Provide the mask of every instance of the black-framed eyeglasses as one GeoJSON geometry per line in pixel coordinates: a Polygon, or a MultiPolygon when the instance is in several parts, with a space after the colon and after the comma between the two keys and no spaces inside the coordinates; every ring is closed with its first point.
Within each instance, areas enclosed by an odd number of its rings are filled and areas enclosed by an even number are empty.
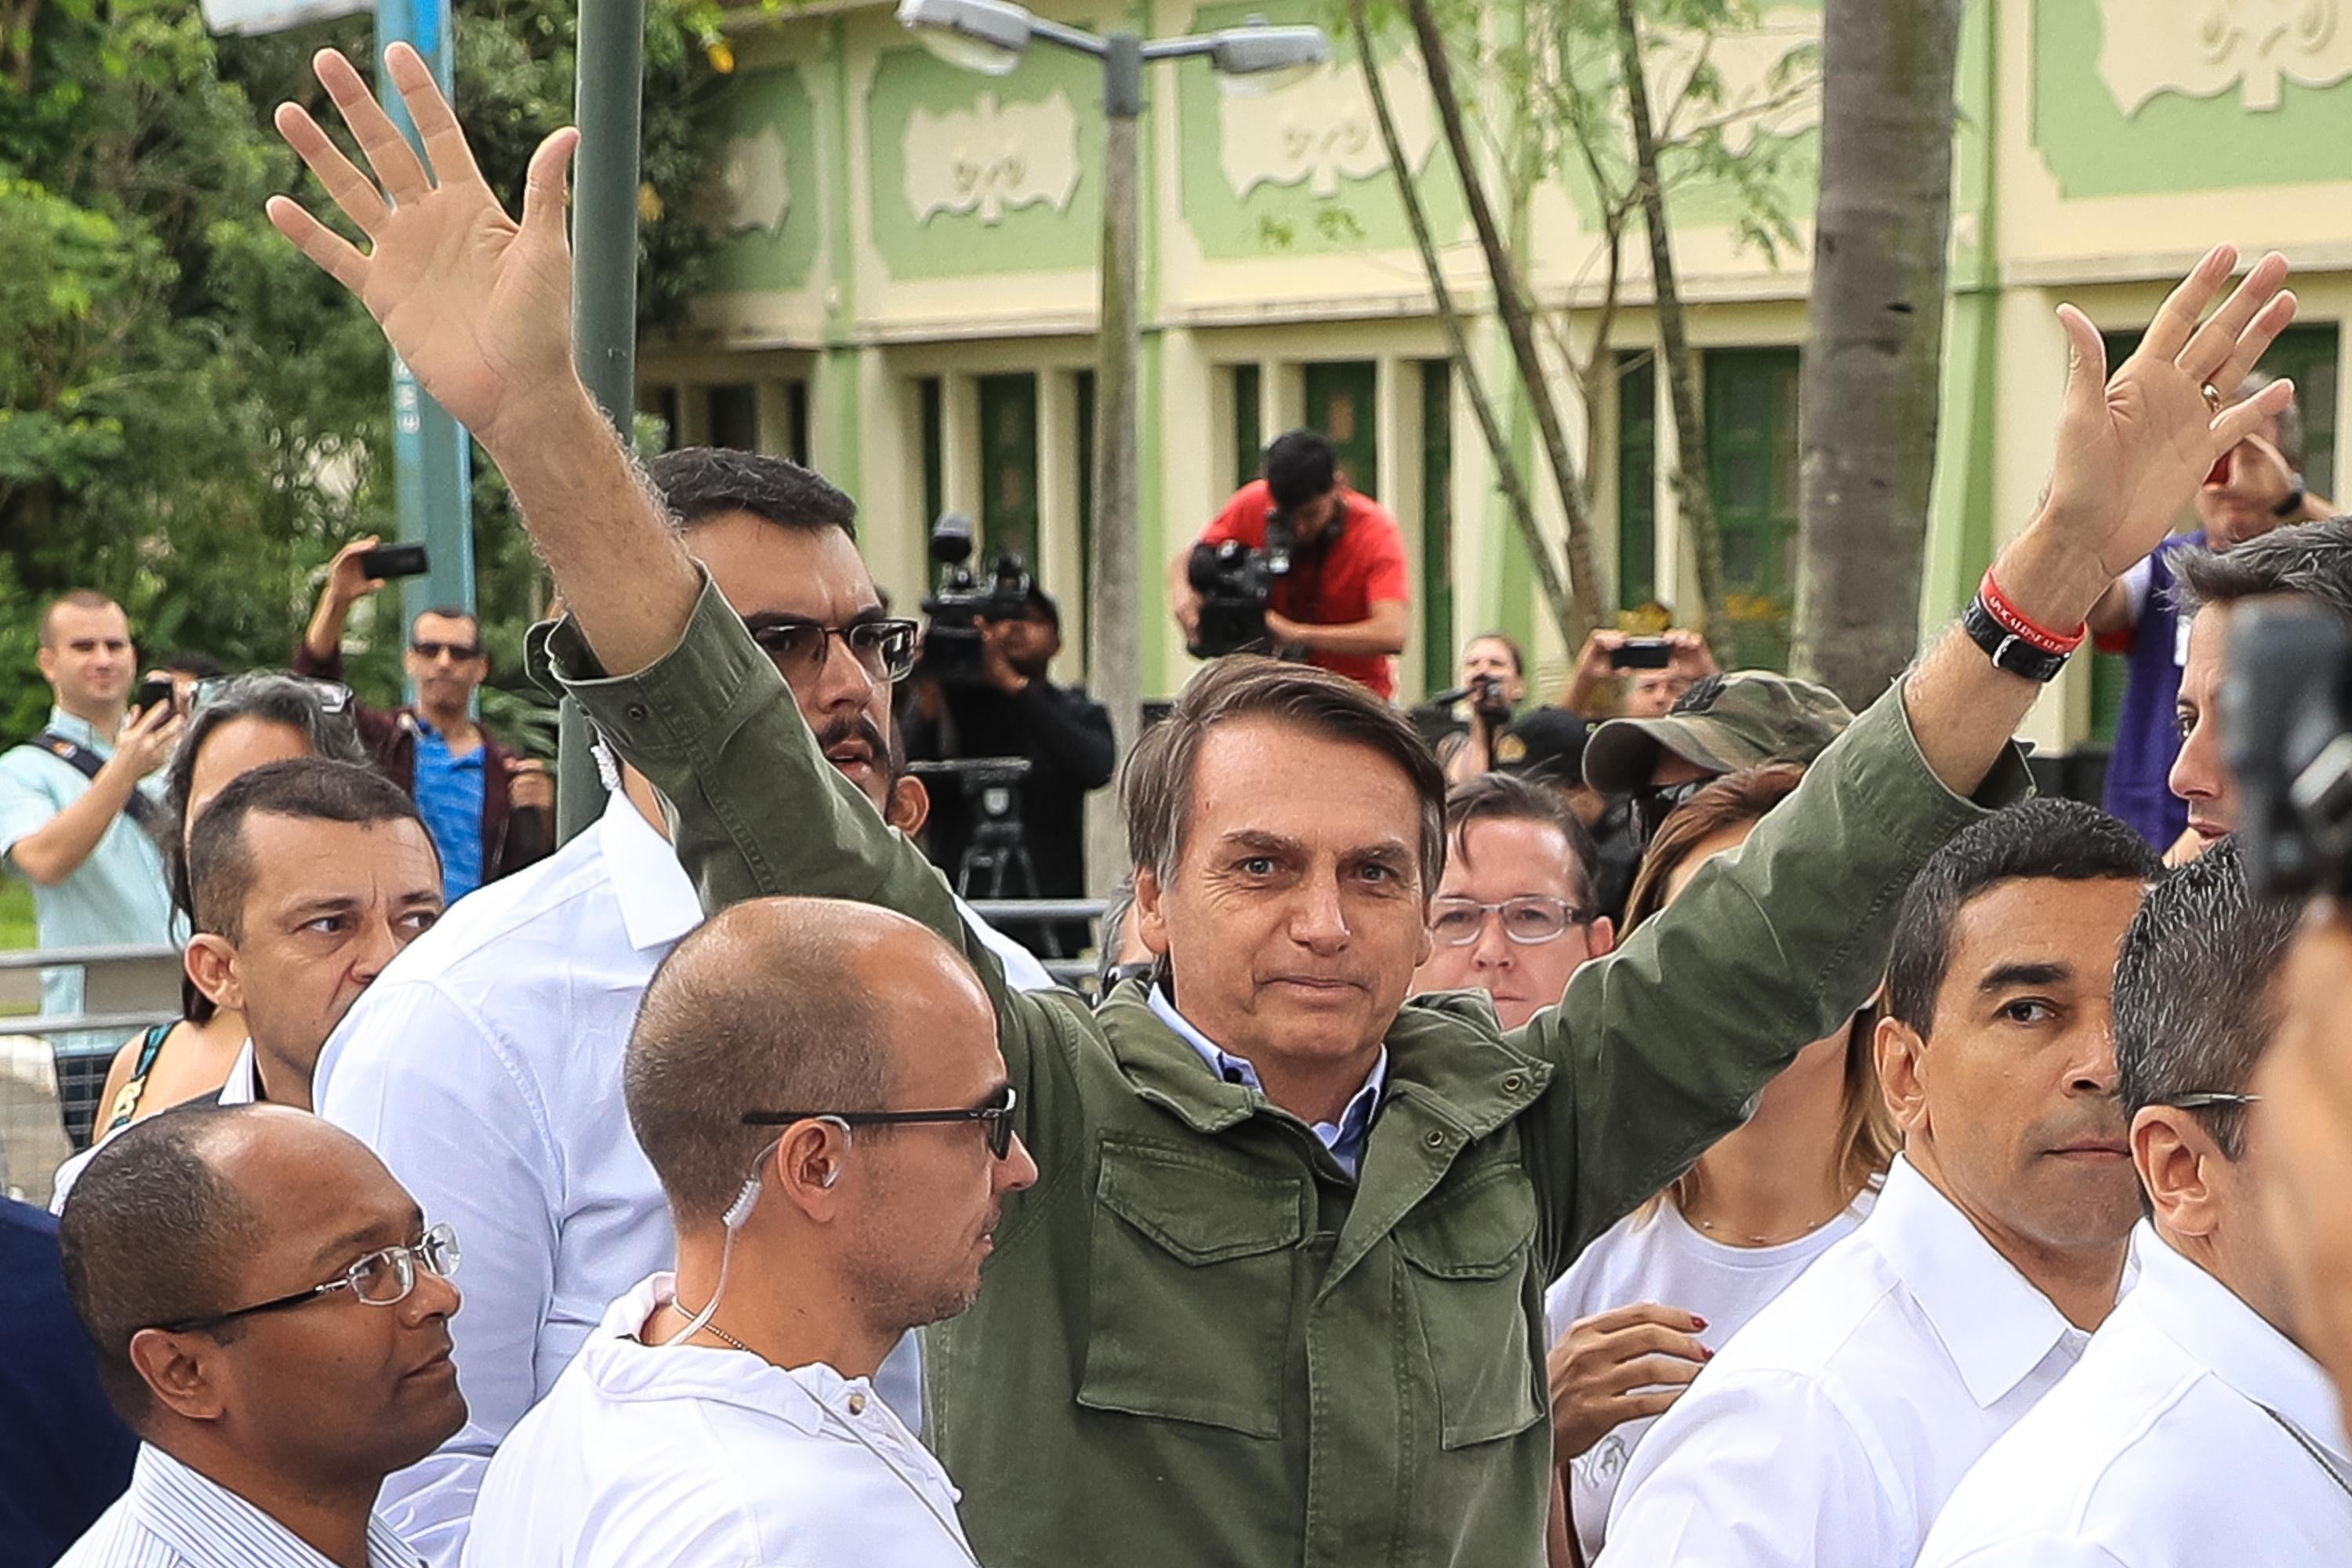
{"type": "Polygon", "coordinates": [[[467,662],[481,657],[482,647],[478,643],[466,644],[421,639],[411,642],[410,650],[422,659],[430,662],[445,656],[457,662],[467,662]]]}
{"type": "Polygon", "coordinates": [[[1017,1103],[1017,1091],[1009,1084],[984,1104],[976,1108],[898,1111],[756,1110],[743,1112],[740,1121],[746,1126],[787,1126],[804,1121],[831,1121],[851,1127],[975,1121],[982,1124],[991,1156],[1001,1161],[1009,1153],[1013,1133],[1012,1116],[1017,1103]]]}
{"type": "Polygon", "coordinates": [[[2246,1107],[2261,1103],[2263,1097],[2257,1094],[2231,1091],[2195,1091],[2170,1097],[2165,1102],[2180,1109],[2205,1109],[2246,1107]]]}
{"type": "Polygon", "coordinates": [[[1457,898],[1440,899],[1433,904],[1429,921],[1430,934],[1440,946],[1468,946],[1480,939],[1490,913],[1499,917],[1505,936],[1515,944],[1539,945],[1559,939],[1570,927],[1589,923],[1590,914],[1567,901],[1545,895],[1527,895],[1489,903],[1457,898]]]}
{"type": "Polygon", "coordinates": [[[915,662],[919,629],[918,623],[906,619],[874,619],[836,627],[804,620],[777,619],[750,626],[753,639],[788,680],[810,674],[823,667],[832,637],[840,637],[869,678],[893,684],[908,675],[915,662]]]}
{"type": "Polygon", "coordinates": [[[455,1274],[461,1257],[454,1228],[445,1223],[429,1227],[417,1243],[381,1248],[362,1256],[332,1279],[284,1296],[227,1311],[157,1325],[167,1332],[190,1332],[208,1329],[247,1316],[300,1306],[348,1289],[363,1304],[381,1307],[395,1306],[413,1293],[420,1269],[445,1279],[455,1274]]]}
{"type": "MultiPolygon", "coordinates": [[[[352,690],[343,683],[292,674],[277,674],[275,679],[292,681],[302,687],[322,713],[330,716],[340,715],[350,709],[352,700],[352,690]]],[[[239,676],[218,676],[201,679],[192,687],[188,710],[191,715],[221,696],[236,682],[247,678],[239,676]]]]}
{"type": "Polygon", "coordinates": [[[1715,781],[1710,777],[1662,785],[1646,786],[1634,792],[1631,803],[1630,827],[1633,843],[1637,847],[1646,847],[1673,812],[1715,781]]]}

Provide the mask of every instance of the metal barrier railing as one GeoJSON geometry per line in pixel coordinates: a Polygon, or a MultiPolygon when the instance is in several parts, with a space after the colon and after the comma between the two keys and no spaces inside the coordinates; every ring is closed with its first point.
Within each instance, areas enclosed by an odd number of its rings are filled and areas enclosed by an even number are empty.
{"type": "MultiPolygon", "coordinates": [[[[0,951],[0,973],[79,967],[84,974],[84,1008],[74,1015],[0,1016],[0,1036],[37,1037],[47,1045],[48,1074],[38,1074],[37,1061],[11,1059],[0,1079],[0,1186],[28,1187],[9,1148],[26,1143],[21,1129],[29,1117],[59,1119],[73,1147],[86,1143],[106,1077],[118,1047],[141,1031],[181,1017],[182,948],[173,945],[106,945],[44,950],[0,951]],[[49,1082],[54,1082],[55,1110],[47,1110],[49,1082]]],[[[998,926],[1099,921],[1107,905],[1097,900],[991,900],[972,903],[981,917],[998,926]]],[[[1044,958],[1047,971],[1062,984],[1084,990],[1096,966],[1082,958],[1044,958]]]]}

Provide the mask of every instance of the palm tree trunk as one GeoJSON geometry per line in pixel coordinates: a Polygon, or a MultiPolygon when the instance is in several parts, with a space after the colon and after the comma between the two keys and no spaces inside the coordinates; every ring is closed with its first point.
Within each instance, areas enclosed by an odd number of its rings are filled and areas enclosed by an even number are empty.
{"type": "Polygon", "coordinates": [[[1409,227],[1430,282],[1436,313],[1456,374],[1480,428],[1514,522],[1532,563],[1538,589],[1567,646],[1573,648],[1582,635],[1572,603],[1537,522],[1532,500],[1469,348],[1466,331],[1453,297],[1374,58],[1372,34],[1366,19],[1365,0],[1351,0],[1349,20],[1360,65],[1409,227]]]}
{"type": "Polygon", "coordinates": [[[1822,148],[1807,352],[1800,386],[1801,543],[1796,616],[1797,668],[1839,692],[1851,706],[1875,698],[1911,658],[1916,646],[1920,587],[1935,458],[1947,284],[1957,60],[1964,0],[1829,0],[1824,14],[1822,148]]]}
{"type": "Polygon", "coordinates": [[[1706,452],[1696,361],[1690,347],[1675,266],[1634,0],[1616,0],[1621,70],[1635,150],[1635,177],[1649,247],[1663,363],[1675,418],[1676,447],[1672,477],[1683,529],[1693,542],[1706,637],[1719,661],[1730,664],[1720,535],[1707,477],[1706,452]]]}
{"type": "Polygon", "coordinates": [[[1496,303],[1554,479],[1566,523],[1565,545],[1577,630],[1567,639],[1572,649],[1586,630],[1599,624],[1601,612],[1589,510],[1552,388],[1538,353],[1531,307],[1519,273],[1496,221],[1467,135],[1443,37],[1428,0],[1408,0],[1407,8],[1424,61],[1433,105],[1458,174],[1493,283],[1496,303]]]}

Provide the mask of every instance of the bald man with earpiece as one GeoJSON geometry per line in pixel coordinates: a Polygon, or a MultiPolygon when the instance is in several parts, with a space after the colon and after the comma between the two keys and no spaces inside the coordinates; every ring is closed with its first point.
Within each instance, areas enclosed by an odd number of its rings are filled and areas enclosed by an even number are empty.
{"type": "Polygon", "coordinates": [[[624,1086],[632,1127],[668,1197],[677,1237],[675,1270],[653,1276],[615,1303],[544,1401],[524,1417],[488,1467],[464,1562],[507,1568],[612,1568],[652,1563],[737,1563],[954,1568],[972,1563],[947,1475],[872,1388],[873,1373],[905,1331],[960,1312],[974,1300],[1005,1195],[1034,1184],[1037,1169],[1013,1131],[1013,1100],[989,998],[965,958],[923,925],[877,907],[809,899],[768,899],[732,906],[686,938],[656,972],[629,1045],[624,1086]]]}

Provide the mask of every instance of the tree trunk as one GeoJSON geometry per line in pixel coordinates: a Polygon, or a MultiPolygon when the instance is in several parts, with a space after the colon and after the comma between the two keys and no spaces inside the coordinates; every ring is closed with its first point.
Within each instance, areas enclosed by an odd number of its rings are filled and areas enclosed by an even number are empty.
{"type": "Polygon", "coordinates": [[[1822,165],[1806,358],[1800,390],[1801,555],[1797,596],[1796,668],[1832,688],[1855,708],[1877,697],[1910,659],[1917,643],[1918,605],[1935,456],[1947,284],[1957,56],[1965,0],[1830,0],[1824,12],[1822,165]]]}
{"type": "Polygon", "coordinates": [[[1364,0],[1351,0],[1349,21],[1381,137],[1394,176],[1404,214],[1431,286],[1435,312],[1445,337],[1451,358],[1495,466],[1497,483],[1508,501],[1511,517],[1533,563],[1538,587],[1567,647],[1575,648],[1591,622],[1579,623],[1579,616],[1538,527],[1532,501],[1502,425],[1485,389],[1443,267],[1377,68],[1364,0]]]}
{"type": "Polygon", "coordinates": [[[1497,224],[1466,132],[1444,43],[1429,0],[1408,0],[1408,11],[1424,61],[1433,106],[1456,168],[1493,283],[1497,310],[1503,321],[1521,381],[1551,467],[1566,524],[1565,545],[1577,630],[1568,640],[1572,650],[1585,631],[1599,624],[1601,613],[1590,518],[1576,462],[1570,453],[1556,398],[1538,355],[1530,305],[1516,264],[1497,224]]]}
{"type": "Polygon", "coordinates": [[[1682,528],[1694,543],[1698,587],[1704,609],[1705,633],[1720,663],[1731,664],[1722,568],[1721,540],[1707,477],[1705,434],[1696,362],[1690,347],[1676,279],[1634,0],[1616,0],[1621,68],[1635,153],[1635,177],[1651,257],[1663,369],[1666,376],[1675,419],[1676,448],[1671,479],[1677,499],[1682,528]]]}

